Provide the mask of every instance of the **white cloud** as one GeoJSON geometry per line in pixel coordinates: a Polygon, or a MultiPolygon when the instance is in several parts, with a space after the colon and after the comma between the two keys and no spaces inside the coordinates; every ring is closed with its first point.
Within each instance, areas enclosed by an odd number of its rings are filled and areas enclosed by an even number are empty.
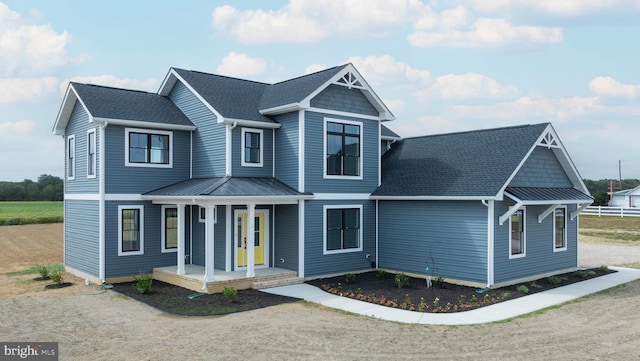
{"type": "Polygon", "coordinates": [[[42,72],[54,67],[63,65],[78,60],[69,58],[66,53],[66,48],[72,39],[68,31],[57,32],[48,24],[30,24],[21,18],[20,14],[10,9],[7,5],[0,3],[0,67],[8,74],[20,73],[25,74],[32,74],[42,72]]]}
{"type": "Polygon", "coordinates": [[[508,85],[504,86],[499,84],[495,79],[476,73],[468,73],[464,74],[450,74],[437,77],[433,85],[419,93],[419,98],[432,97],[435,93],[444,99],[464,99],[487,98],[507,98],[516,96],[518,92],[517,88],[508,85]]]}
{"type": "Polygon", "coordinates": [[[144,80],[125,78],[118,78],[113,75],[101,75],[97,76],[85,76],[83,77],[79,76],[64,80],[60,85],[60,92],[64,93],[66,90],[70,81],[81,83],[92,84],[112,87],[148,91],[157,91],[157,83],[156,79],[151,78],[144,80]]]}
{"type": "Polygon", "coordinates": [[[389,55],[382,55],[380,56],[369,56],[365,58],[359,57],[351,57],[347,60],[352,63],[362,74],[366,80],[372,84],[381,85],[391,85],[395,84],[399,86],[415,85],[424,86],[430,82],[431,76],[428,71],[417,69],[406,63],[396,60],[389,55]]]}
{"type": "Polygon", "coordinates": [[[318,64],[311,64],[305,68],[305,74],[309,74],[317,72],[324,70],[328,68],[326,65],[318,64]]]}
{"type": "Polygon", "coordinates": [[[23,120],[19,121],[13,122],[8,121],[6,122],[0,123],[0,134],[7,135],[11,136],[16,133],[28,133],[32,131],[36,127],[36,123],[32,120],[23,120]]]}
{"type": "Polygon", "coordinates": [[[257,58],[252,58],[245,54],[233,52],[230,52],[227,56],[222,59],[222,63],[218,66],[217,71],[219,74],[236,77],[241,77],[239,78],[254,76],[264,73],[267,68],[267,66],[264,60],[257,58]]]}
{"type": "MultiPolygon", "coordinates": [[[[494,13],[503,13],[510,10],[529,11],[535,11],[545,13],[550,15],[567,17],[612,10],[622,12],[640,8],[640,1],[636,0],[538,0],[534,1],[526,0],[474,0],[472,3],[473,8],[479,11],[494,13]]],[[[463,2],[468,3],[468,1],[463,2]]]]}
{"type": "Polygon", "coordinates": [[[55,77],[45,77],[41,78],[0,78],[0,104],[7,104],[28,101],[36,101],[38,97],[45,95],[49,93],[55,92],[58,81],[55,77]]]}
{"type": "Polygon", "coordinates": [[[640,85],[634,85],[624,84],[610,77],[605,77],[601,76],[593,79],[589,84],[590,90],[599,95],[609,96],[612,97],[635,98],[640,92],[640,85]]]}

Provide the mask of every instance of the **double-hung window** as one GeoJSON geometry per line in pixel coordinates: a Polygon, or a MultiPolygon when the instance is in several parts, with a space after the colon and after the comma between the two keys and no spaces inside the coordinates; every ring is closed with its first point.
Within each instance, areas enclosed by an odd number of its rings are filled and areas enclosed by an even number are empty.
{"type": "Polygon", "coordinates": [[[75,166],[76,168],[75,159],[75,135],[68,136],[67,145],[67,180],[71,180],[75,179],[75,166]]]}
{"type": "Polygon", "coordinates": [[[128,206],[119,206],[118,209],[119,246],[118,253],[120,255],[136,255],[144,253],[144,207],[140,205],[132,205],[128,206]]]}
{"type": "Polygon", "coordinates": [[[168,131],[136,129],[127,128],[125,132],[125,148],[126,157],[125,161],[127,166],[168,167],[172,166],[172,140],[173,133],[168,131]]]}
{"type": "Polygon", "coordinates": [[[87,133],[87,176],[90,178],[94,178],[96,175],[96,129],[90,129],[87,133]]]}
{"type": "Polygon", "coordinates": [[[567,249],[567,231],[566,208],[564,207],[554,209],[554,246],[554,251],[561,251],[567,249]]]}
{"type": "Polygon", "coordinates": [[[353,251],[362,251],[362,230],[361,226],[362,220],[362,205],[355,205],[353,206],[324,206],[324,254],[339,253],[353,251]]]}
{"type": "Polygon", "coordinates": [[[263,129],[258,129],[242,128],[242,166],[246,166],[261,167],[263,164],[263,129]]]}
{"type": "Polygon", "coordinates": [[[362,132],[362,123],[349,121],[325,120],[325,178],[344,177],[348,177],[361,179],[362,175],[362,160],[361,156],[362,140],[361,136],[362,132]]]}
{"type": "Polygon", "coordinates": [[[162,225],[162,252],[173,252],[177,251],[178,241],[178,211],[176,207],[166,206],[162,206],[162,217],[161,221],[162,225]]]}
{"type": "Polygon", "coordinates": [[[526,253],[525,221],[525,208],[518,210],[510,216],[510,258],[524,257],[526,253]]]}

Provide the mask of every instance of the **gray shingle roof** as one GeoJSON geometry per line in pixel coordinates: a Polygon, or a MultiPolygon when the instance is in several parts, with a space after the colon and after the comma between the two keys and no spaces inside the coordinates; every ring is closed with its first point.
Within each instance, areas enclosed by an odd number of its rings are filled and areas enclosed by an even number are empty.
{"type": "Polygon", "coordinates": [[[202,196],[223,197],[272,196],[295,196],[304,195],[274,178],[268,177],[213,177],[209,178],[199,178],[186,180],[142,194],[145,196],[159,196],[182,197],[202,196]]]}
{"type": "Polygon", "coordinates": [[[547,128],[548,122],[543,124],[529,125],[409,138],[396,143],[382,158],[382,179],[381,186],[373,192],[374,196],[468,197],[495,197],[501,189],[542,133],[547,128]]]}
{"type": "Polygon", "coordinates": [[[589,202],[593,201],[593,198],[574,188],[552,188],[530,187],[507,187],[504,191],[520,200],[525,201],[545,201],[552,200],[565,201],[562,203],[571,203],[577,201],[582,201],[589,202]]]}
{"type": "Polygon", "coordinates": [[[396,138],[400,139],[401,137],[396,133],[391,130],[385,126],[383,125],[381,125],[381,136],[383,137],[392,138],[396,138]]]}
{"type": "Polygon", "coordinates": [[[177,106],[166,97],[153,93],[77,83],[71,82],[72,85],[79,97],[85,105],[92,116],[102,118],[139,121],[165,124],[171,124],[193,126],[191,122],[177,107],[177,106]]]}

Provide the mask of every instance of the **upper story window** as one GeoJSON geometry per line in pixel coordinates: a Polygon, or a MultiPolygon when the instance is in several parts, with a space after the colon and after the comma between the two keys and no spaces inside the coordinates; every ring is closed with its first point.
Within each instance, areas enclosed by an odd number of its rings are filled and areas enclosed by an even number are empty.
{"type": "Polygon", "coordinates": [[[75,179],[75,166],[76,168],[75,159],[75,135],[68,136],[67,145],[67,180],[71,180],[75,179]]]}
{"type": "Polygon", "coordinates": [[[562,207],[554,210],[554,251],[561,251],[567,249],[567,237],[566,214],[566,208],[562,207]]]}
{"type": "Polygon", "coordinates": [[[125,162],[126,166],[155,167],[172,167],[172,155],[173,133],[169,131],[135,129],[127,128],[125,132],[125,162]]]}
{"type": "Polygon", "coordinates": [[[87,176],[90,178],[95,178],[96,174],[96,129],[90,129],[87,133],[87,176]]]}
{"type": "Polygon", "coordinates": [[[362,123],[358,122],[331,120],[325,120],[325,172],[324,174],[325,178],[349,178],[362,179],[362,160],[361,156],[362,146],[362,123]]]}
{"type": "Polygon", "coordinates": [[[523,257],[526,255],[525,220],[525,209],[520,209],[511,215],[510,224],[510,258],[514,258],[523,257]]]}
{"type": "Polygon", "coordinates": [[[242,128],[242,166],[250,166],[261,167],[263,164],[263,129],[258,129],[242,128]]]}

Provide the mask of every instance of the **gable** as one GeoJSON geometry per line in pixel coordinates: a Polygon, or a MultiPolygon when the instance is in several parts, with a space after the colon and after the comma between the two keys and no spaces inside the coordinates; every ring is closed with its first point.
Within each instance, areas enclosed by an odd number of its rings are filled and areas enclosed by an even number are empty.
{"type": "Polygon", "coordinates": [[[509,184],[509,187],[530,187],[569,188],[573,187],[573,185],[552,149],[539,146],[537,146],[529,156],[523,165],[509,184]]]}
{"type": "Polygon", "coordinates": [[[352,113],[363,114],[373,116],[378,116],[378,111],[364,95],[360,89],[356,88],[350,88],[343,86],[332,84],[326,88],[312,99],[310,102],[311,107],[352,113]]]}

